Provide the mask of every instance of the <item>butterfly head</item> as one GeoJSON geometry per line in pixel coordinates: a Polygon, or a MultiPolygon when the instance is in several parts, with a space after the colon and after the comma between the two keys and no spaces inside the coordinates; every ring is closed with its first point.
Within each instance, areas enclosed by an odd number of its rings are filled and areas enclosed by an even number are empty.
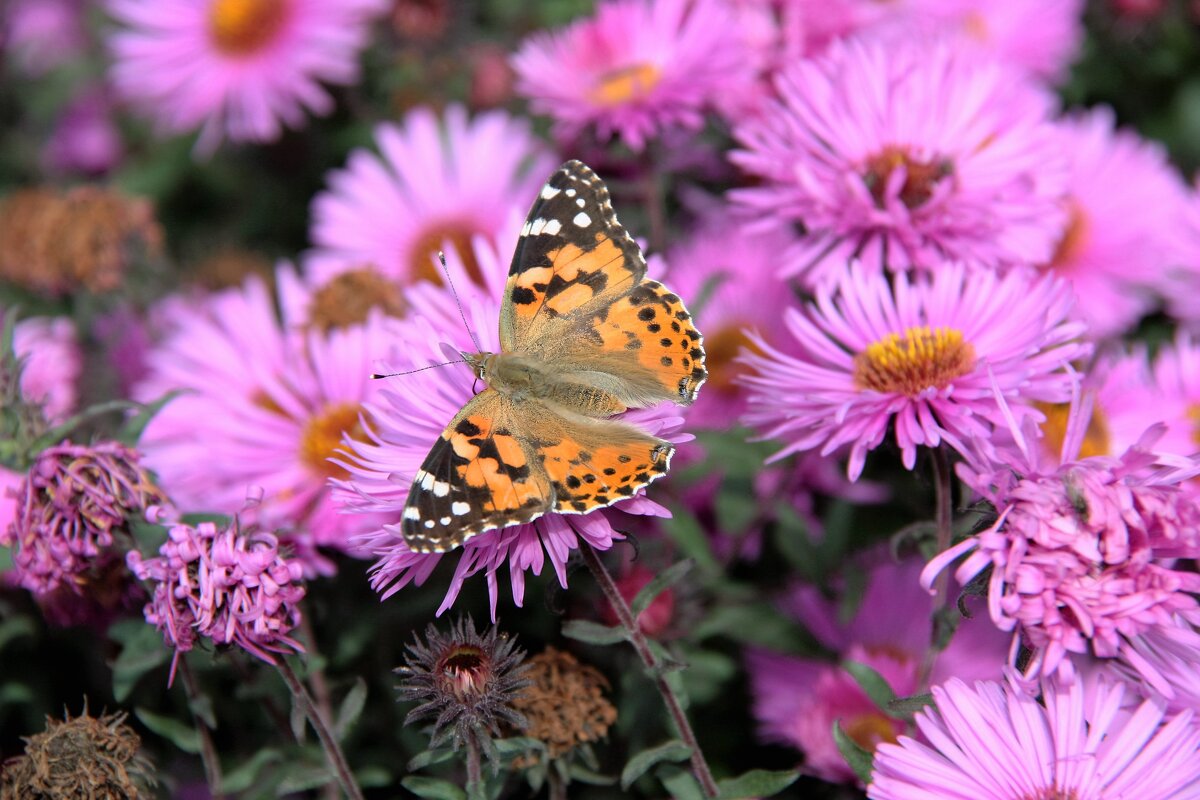
{"type": "Polygon", "coordinates": [[[462,357],[471,368],[477,379],[485,383],[489,383],[489,377],[493,372],[493,364],[497,354],[485,352],[477,352],[473,353],[461,352],[462,357]]]}

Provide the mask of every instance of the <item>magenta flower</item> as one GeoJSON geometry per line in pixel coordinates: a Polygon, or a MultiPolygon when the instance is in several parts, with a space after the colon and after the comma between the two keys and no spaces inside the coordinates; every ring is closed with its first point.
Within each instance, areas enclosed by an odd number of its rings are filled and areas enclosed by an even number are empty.
{"type": "MultiPolygon", "coordinates": [[[[495,244],[515,218],[523,218],[543,179],[556,165],[547,150],[530,132],[528,124],[499,111],[483,113],[470,120],[463,106],[451,105],[440,118],[424,107],[411,111],[399,125],[384,122],[374,132],[380,156],[362,149],[351,152],[345,168],[328,174],[329,189],[317,195],[312,204],[312,242],[317,248],[309,257],[308,269],[319,279],[345,269],[368,265],[404,284],[421,279],[443,281],[435,255],[449,243],[469,258],[471,240],[478,235],[495,244]]],[[[469,263],[472,280],[481,282],[478,266],[469,263]]]]}
{"type": "Polygon", "coordinates": [[[20,383],[21,393],[27,401],[40,405],[47,421],[52,424],[62,423],[76,410],[77,386],[83,366],[83,359],[74,325],[68,318],[31,317],[17,322],[13,332],[13,348],[15,355],[23,361],[20,383]]]}
{"type": "MultiPolygon", "coordinates": [[[[1181,481],[1200,473],[1200,458],[1157,455],[1148,450],[1162,433],[1162,426],[1155,426],[1122,455],[1076,458],[1089,417],[1085,404],[1075,404],[1060,462],[1049,459],[1031,442],[1031,431],[1010,430],[1017,443],[1017,456],[998,460],[977,457],[959,467],[959,475],[997,510],[998,517],[992,526],[931,559],[921,577],[927,588],[938,574],[961,556],[967,555],[954,574],[963,585],[990,568],[987,592],[989,613],[996,626],[1013,633],[1011,659],[1020,660],[1019,646],[1033,652],[1021,668],[1023,680],[1073,671],[1070,657],[1088,654],[1101,658],[1123,656],[1143,667],[1131,645],[1143,636],[1169,634],[1195,649],[1200,648],[1200,634],[1187,635],[1175,626],[1176,616],[1193,623],[1200,621],[1200,575],[1174,560],[1200,555],[1200,507],[1178,487],[1181,481]]],[[[1143,680],[1161,690],[1166,681],[1148,667],[1141,672],[1143,680]]]]}
{"type": "Polygon", "coordinates": [[[1156,392],[1155,399],[1160,401],[1152,421],[1157,418],[1167,426],[1169,443],[1165,449],[1169,452],[1189,454],[1200,450],[1200,338],[1195,334],[1180,332],[1173,341],[1160,349],[1153,365],[1153,382],[1156,392]]]}
{"type": "Polygon", "coordinates": [[[83,56],[88,45],[88,37],[85,28],[85,0],[9,0],[0,11],[0,31],[4,32],[3,48],[13,55],[14,62],[29,76],[38,76],[83,56]]]}
{"type": "Polygon", "coordinates": [[[1018,416],[1036,415],[1033,402],[1064,402],[1072,391],[1064,367],[1090,350],[1078,340],[1083,325],[1066,321],[1072,303],[1069,288],[1061,281],[1017,271],[1001,276],[989,271],[971,271],[958,264],[943,265],[935,274],[911,279],[900,274],[890,283],[882,274],[854,263],[837,284],[824,287],[804,310],[788,309],[784,322],[800,353],[792,356],[756,336],[750,337],[760,352],[742,357],[753,373],[742,379],[750,390],[749,409],[743,420],[767,438],[780,439],[785,445],[775,458],[818,447],[823,455],[850,446],[848,473],[853,480],[860,476],[868,452],[881,444],[891,426],[906,469],[914,467],[917,446],[936,447],[943,441],[964,453],[971,441],[986,441],[995,425],[1004,421],[993,390],[997,387],[1018,416]]]}
{"type": "MultiPolygon", "coordinates": [[[[566,563],[571,551],[585,545],[607,551],[623,535],[616,530],[622,514],[670,516],[666,509],[641,494],[586,515],[547,514],[530,523],[493,530],[470,538],[462,548],[449,553],[418,553],[408,549],[399,526],[412,479],[443,429],[473,394],[474,374],[460,363],[387,379],[378,398],[367,405],[370,418],[367,441],[350,442],[353,457],[345,462],[350,478],[334,481],[336,499],[350,510],[386,514],[391,521],[359,539],[379,559],[372,569],[372,586],[387,598],[409,584],[423,585],[442,558],[457,558],[456,568],[438,615],[453,605],[466,578],[482,572],[486,577],[493,621],[498,599],[498,572],[507,565],[515,605],[523,604],[526,570],[539,575],[548,559],[563,587],[567,585],[566,563]]],[[[460,351],[475,351],[449,289],[423,282],[408,289],[410,316],[395,326],[385,349],[384,372],[405,371],[443,362],[460,351]]],[[[453,250],[446,253],[449,268],[469,324],[484,351],[497,352],[500,301],[507,272],[511,244],[500,253],[477,239],[474,256],[487,285],[481,288],[469,281],[466,264],[453,250]]],[[[673,405],[629,412],[622,418],[654,435],[678,443],[692,438],[677,432],[683,421],[673,405]]],[[[516,242],[515,229],[507,241],[516,242]]]]}
{"type": "Polygon", "coordinates": [[[1184,214],[1186,188],[1161,145],[1144,140],[1132,131],[1116,129],[1112,110],[1102,107],[1060,122],[1058,140],[1071,165],[1067,199],[1068,223],[1048,267],[1069,280],[1078,298],[1077,313],[1088,322],[1092,337],[1117,336],[1130,330],[1156,303],[1153,293],[1172,262],[1173,249],[1184,214]]]}
{"type": "Polygon", "coordinates": [[[288,635],[302,620],[299,605],[305,594],[301,563],[281,555],[276,537],[266,532],[241,532],[237,523],[219,529],[212,521],[190,526],[160,513],[153,518],[169,525],[168,536],[157,557],[147,559],[134,549],[127,556],[128,566],[140,580],[149,581],[153,596],[143,611],[147,622],[162,630],[166,643],[176,649],[171,672],[172,680],[179,655],[192,649],[198,638],[210,639],[215,645],[236,645],[268,663],[276,663],[271,653],[303,652],[303,647],[288,635]]]}
{"type": "Polygon", "coordinates": [[[878,748],[867,796],[873,800],[1006,800],[1017,798],[1071,798],[1081,800],[1124,800],[1131,797],[1176,800],[1195,797],[1200,778],[1200,730],[1189,711],[1170,716],[1154,701],[1143,701],[1129,713],[1120,713],[1128,685],[1100,680],[1093,688],[1078,680],[1042,683],[1042,701],[1013,686],[994,682],[978,682],[972,687],[957,678],[933,689],[935,705],[917,713],[917,724],[925,743],[906,737],[878,748]]]}
{"type": "Polygon", "coordinates": [[[140,439],[147,461],[182,512],[238,513],[253,499],[256,521],[270,529],[281,527],[284,541],[295,548],[309,575],[330,573],[334,567],[317,549],[325,546],[355,555],[350,536],[375,526],[377,519],[340,515],[330,502],[326,480],[346,474],[336,461],[347,437],[363,437],[363,403],[380,387],[370,379],[373,358],[389,341],[383,315],[375,311],[358,324],[326,330],[310,324],[308,302],[315,290],[298,282],[286,265],[276,272],[285,318],[278,318],[271,294],[258,279],[191,304],[173,302],[176,316],[171,334],[149,354],[150,374],[135,388],[135,397],[148,402],[179,391],[149,423],[140,439]],[[198,420],[205,426],[203,436],[196,435],[198,420]]]}
{"type": "Polygon", "coordinates": [[[124,145],[116,123],[108,90],[102,84],[84,86],[59,114],[53,132],[43,148],[41,160],[50,171],[62,174],[103,175],[117,166],[124,152],[124,145]]]}
{"type": "Polygon", "coordinates": [[[518,79],[517,91],[529,99],[533,111],[551,116],[558,136],[570,140],[590,130],[602,141],[616,135],[633,150],[641,152],[649,141],[670,128],[694,131],[702,126],[705,111],[753,86],[754,72],[749,54],[744,50],[734,15],[721,0],[609,0],[600,4],[593,17],[577,21],[560,31],[533,34],[512,58],[518,79]]]}
{"type": "Polygon", "coordinates": [[[201,129],[196,148],[201,153],[211,153],[225,136],[236,141],[269,142],[278,138],[284,127],[303,127],[306,113],[324,115],[333,110],[333,100],[321,83],[352,85],[359,75],[358,53],[366,45],[369,21],[387,8],[386,0],[344,0],[334,3],[304,0],[107,0],[107,8],[122,27],[108,38],[113,60],[111,76],[118,91],[156,120],[162,132],[178,133],[201,129]]]}
{"type": "MultiPolygon", "coordinates": [[[[748,656],[748,668],[754,699],[753,709],[764,739],[795,747],[805,753],[805,770],[827,780],[841,782],[854,780],[854,773],[840,755],[831,731],[835,721],[862,747],[872,751],[881,741],[894,742],[904,730],[904,722],[879,710],[845,669],[830,661],[753,650],[748,656]]],[[[912,558],[898,564],[873,553],[856,615],[842,623],[839,616],[843,602],[826,597],[815,587],[799,587],[785,601],[785,609],[802,623],[823,647],[835,653],[840,659],[863,663],[879,672],[898,696],[909,696],[925,690],[918,682],[922,663],[931,642],[932,601],[918,581],[922,563],[912,558]]],[[[932,679],[935,683],[948,678],[981,679],[1001,676],[1006,647],[1003,635],[984,620],[965,619],[933,665],[932,679]]]]}
{"type": "Polygon", "coordinates": [[[1063,230],[1066,169],[1052,137],[1050,96],[1007,69],[949,44],[860,40],[834,43],[823,57],[797,62],[776,80],[779,102],[734,130],[743,147],[730,158],[760,185],[730,193],[761,229],[802,227],[806,234],[781,257],[783,274],[801,276],[812,286],[835,277],[849,258],[859,258],[868,268],[933,269],[947,259],[990,268],[1048,261],[1063,230]]]}
{"type": "Polygon", "coordinates": [[[142,468],[137,453],[116,442],[102,442],[89,447],[64,442],[41,452],[16,491],[14,514],[9,524],[0,532],[0,545],[13,547],[14,579],[23,587],[38,596],[46,596],[65,586],[83,594],[90,576],[104,554],[121,553],[130,541],[118,542],[118,537],[128,535],[127,520],[141,515],[147,507],[165,502],[165,497],[142,468]]]}

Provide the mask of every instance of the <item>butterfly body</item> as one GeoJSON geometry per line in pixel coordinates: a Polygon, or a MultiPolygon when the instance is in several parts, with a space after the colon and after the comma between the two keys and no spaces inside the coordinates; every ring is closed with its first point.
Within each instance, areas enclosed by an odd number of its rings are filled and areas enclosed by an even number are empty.
{"type": "Polygon", "coordinates": [[[674,446],[612,416],[633,408],[643,408],[668,400],[685,405],[693,401],[706,376],[702,339],[680,299],[658,283],[644,279],[645,262],[637,245],[615,218],[603,183],[581,162],[568,162],[552,175],[532,209],[513,258],[500,315],[500,352],[462,354],[486,388],[473,397],[447,426],[414,479],[400,527],[408,546],[418,552],[445,552],[478,533],[534,520],[546,513],[583,513],[624,500],[667,472],[674,446]]]}

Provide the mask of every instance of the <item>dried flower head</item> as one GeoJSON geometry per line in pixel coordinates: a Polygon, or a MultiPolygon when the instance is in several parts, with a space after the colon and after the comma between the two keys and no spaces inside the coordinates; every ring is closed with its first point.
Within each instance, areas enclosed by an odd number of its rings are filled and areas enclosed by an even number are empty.
{"type": "Polygon", "coordinates": [[[91,798],[132,800],[155,797],[152,789],[157,783],[152,766],[140,750],[140,738],[124,721],[126,716],[123,712],[92,718],[85,710],[81,716],[58,721],[47,717],[46,730],[26,739],[25,754],[8,762],[0,773],[0,796],[17,800],[46,800],[66,798],[91,798]]]}
{"type": "Polygon", "coordinates": [[[40,293],[61,294],[82,289],[94,292],[110,291],[119,286],[129,266],[141,256],[156,256],[162,247],[162,232],[147,201],[92,186],[83,186],[64,192],[35,188],[15,192],[0,202],[0,278],[40,293]]]}
{"type": "Polygon", "coordinates": [[[274,263],[264,254],[229,244],[225,244],[206,254],[190,266],[190,279],[204,289],[216,291],[237,287],[244,283],[249,276],[256,276],[269,284],[274,280],[274,263]]]}
{"type": "Polygon", "coordinates": [[[529,685],[513,700],[513,707],[529,720],[525,735],[545,742],[549,758],[559,758],[576,747],[603,738],[617,717],[617,710],[605,696],[610,683],[598,669],[580,662],[570,654],[548,646],[545,651],[527,660],[529,685]]]}
{"type": "Polygon", "coordinates": [[[0,544],[14,547],[14,571],[18,583],[38,596],[47,595],[64,586],[84,594],[103,553],[122,549],[119,537],[128,535],[127,520],[141,515],[148,507],[166,502],[166,498],[139,463],[138,453],[117,442],[102,442],[88,447],[65,441],[40,453],[17,492],[17,509],[12,522],[0,535],[0,544]]]}
{"type": "Polygon", "coordinates": [[[405,664],[395,671],[403,677],[398,687],[401,699],[421,703],[408,713],[404,724],[433,719],[431,747],[436,747],[449,738],[456,750],[468,745],[478,747],[495,759],[490,736],[499,736],[501,725],[522,730],[526,727],[525,718],[512,707],[517,693],[527,685],[524,651],[516,648],[515,641],[492,627],[482,634],[477,632],[472,617],[459,618],[448,633],[441,633],[432,623],[427,629],[424,642],[417,636],[408,648],[405,664]]]}
{"type": "Polygon", "coordinates": [[[176,651],[171,678],[180,653],[191,650],[199,636],[219,645],[235,644],[268,663],[276,663],[270,653],[302,652],[304,648],[287,634],[302,621],[298,604],[305,594],[301,562],[281,555],[276,537],[270,533],[242,530],[237,520],[221,528],[209,521],[193,526],[159,515],[160,520],[171,524],[166,541],[155,558],[145,559],[135,549],[127,555],[128,566],[142,580],[152,582],[152,600],[144,607],[145,620],[159,628],[176,651]]]}
{"type": "Polygon", "coordinates": [[[366,321],[372,310],[377,309],[388,316],[402,317],[407,307],[399,284],[368,264],[339,273],[313,292],[308,309],[308,322],[310,326],[324,333],[334,329],[346,328],[366,321]]]}

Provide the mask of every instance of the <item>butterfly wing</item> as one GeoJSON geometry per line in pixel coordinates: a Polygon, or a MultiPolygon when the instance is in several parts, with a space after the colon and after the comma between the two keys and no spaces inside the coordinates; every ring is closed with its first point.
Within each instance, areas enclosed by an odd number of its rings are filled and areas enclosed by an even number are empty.
{"type": "Polygon", "coordinates": [[[606,186],[592,170],[577,160],[560,166],[541,190],[522,231],[509,273],[501,312],[500,333],[503,350],[528,355],[559,369],[583,373],[602,373],[620,382],[615,393],[627,406],[645,406],[665,399],[688,405],[706,378],[702,340],[680,298],[655,281],[645,281],[646,263],[639,247],[617,219],[606,186]]]}
{"type": "Polygon", "coordinates": [[[485,531],[534,520],[553,508],[555,495],[540,458],[532,456],[527,439],[528,422],[513,403],[494,390],[487,389],[473,397],[444,429],[414,478],[402,518],[401,532],[409,548],[417,552],[444,552],[485,531]]]}

